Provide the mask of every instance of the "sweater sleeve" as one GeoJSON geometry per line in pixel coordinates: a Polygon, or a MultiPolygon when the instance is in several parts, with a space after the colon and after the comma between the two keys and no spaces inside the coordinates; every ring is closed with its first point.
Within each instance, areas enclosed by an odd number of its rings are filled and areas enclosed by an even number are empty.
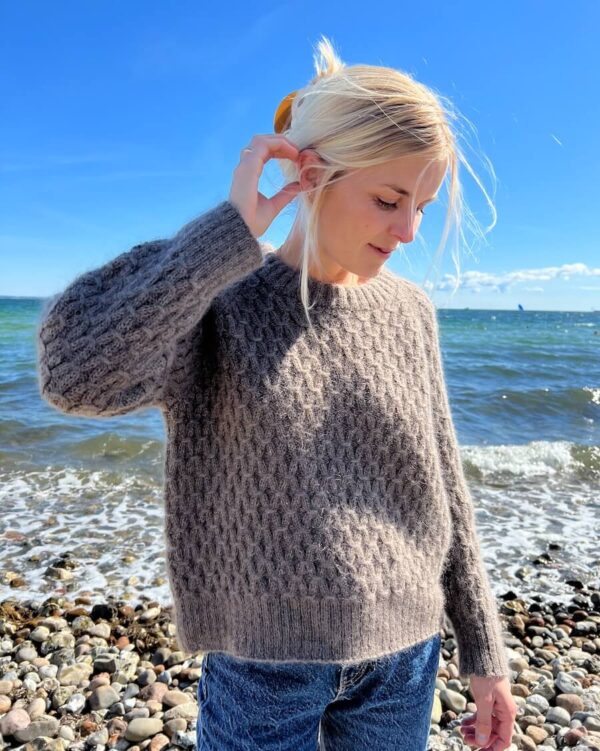
{"type": "Polygon", "coordinates": [[[458,442],[452,418],[445,380],[435,305],[423,291],[428,311],[424,317],[430,370],[432,407],[436,430],[435,438],[452,519],[452,532],[451,541],[444,563],[442,581],[446,613],[451,622],[458,647],[459,673],[464,676],[498,676],[510,674],[500,620],[494,595],[482,557],[477,534],[473,503],[463,470],[458,442]]]}
{"type": "Polygon", "coordinates": [[[108,416],[121,415],[143,407],[162,405],[164,388],[175,351],[175,342],[199,322],[218,293],[227,286],[262,265],[265,253],[235,206],[228,201],[223,201],[182,227],[171,239],[151,241],[136,246],[99,268],[79,275],[64,291],[45,302],[36,333],[40,395],[49,403],[63,412],[89,416],[108,416]]]}

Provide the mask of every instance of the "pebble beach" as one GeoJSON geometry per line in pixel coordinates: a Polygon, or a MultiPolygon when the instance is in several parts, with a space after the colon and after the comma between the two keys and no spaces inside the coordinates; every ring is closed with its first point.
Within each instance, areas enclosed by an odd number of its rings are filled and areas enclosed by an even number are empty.
{"type": "MultiPolygon", "coordinates": [[[[196,748],[196,725],[200,717],[197,696],[203,654],[185,657],[178,647],[171,611],[155,601],[131,602],[109,599],[104,603],[92,605],[90,599],[80,595],[72,600],[53,596],[42,601],[7,598],[0,603],[0,749],[36,749],[90,751],[107,749],[164,751],[196,748]]],[[[600,581],[584,586],[582,582],[568,581],[573,593],[569,603],[519,598],[509,591],[497,600],[511,669],[511,690],[518,708],[510,749],[546,751],[557,749],[600,750],[600,581]]],[[[469,690],[469,681],[458,674],[456,645],[450,628],[444,628],[429,736],[429,751],[468,749],[459,728],[460,721],[477,709],[469,690]]]]}

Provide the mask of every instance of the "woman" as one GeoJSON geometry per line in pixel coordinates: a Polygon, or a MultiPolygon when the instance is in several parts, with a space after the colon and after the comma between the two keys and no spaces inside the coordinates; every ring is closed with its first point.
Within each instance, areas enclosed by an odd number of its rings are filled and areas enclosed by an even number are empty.
{"type": "Polygon", "coordinates": [[[344,66],[323,38],[315,80],[286,98],[276,112],[275,135],[254,135],[236,167],[228,199],[184,226],[172,239],[145,242],[79,278],[46,305],[38,333],[41,395],[68,414],[113,416],[151,405],[162,409],[167,430],[165,473],[165,541],[178,638],[186,653],[204,652],[197,731],[199,749],[316,749],[426,749],[444,614],[451,619],[457,641],[460,673],[469,677],[478,712],[462,726],[468,744],[496,751],[509,747],[516,708],[510,692],[508,666],[495,604],[479,550],[471,499],[464,479],[444,381],[435,310],[426,293],[383,267],[396,244],[413,242],[427,203],[435,199],[448,168],[452,171],[451,207],[457,194],[457,150],[445,112],[432,92],[396,70],[371,66],[344,66]],[[257,240],[295,196],[300,208],[290,235],[276,253],[257,240]],[[277,158],[289,183],[269,200],[257,191],[265,162],[277,158]]]}

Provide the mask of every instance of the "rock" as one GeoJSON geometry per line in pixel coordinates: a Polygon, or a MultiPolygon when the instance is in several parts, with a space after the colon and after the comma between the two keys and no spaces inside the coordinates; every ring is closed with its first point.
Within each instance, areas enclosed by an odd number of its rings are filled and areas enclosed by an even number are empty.
{"type": "Polygon", "coordinates": [[[584,704],[580,695],[572,693],[564,693],[556,696],[556,705],[565,708],[571,716],[575,712],[584,710],[584,704]]]}
{"type": "Polygon", "coordinates": [[[152,684],[144,686],[141,690],[139,695],[142,700],[147,701],[158,701],[162,703],[163,696],[169,692],[169,688],[165,683],[157,682],[152,684]]]}
{"type": "Polygon", "coordinates": [[[517,680],[519,684],[523,684],[527,686],[534,686],[539,681],[540,677],[539,673],[534,670],[527,668],[520,673],[517,680]]]}
{"type": "Polygon", "coordinates": [[[173,738],[172,737],[172,742],[179,748],[188,749],[191,751],[196,748],[196,733],[181,732],[177,732],[173,738]]]}
{"type": "Polygon", "coordinates": [[[25,710],[21,708],[13,708],[5,715],[0,720],[0,734],[3,736],[11,736],[19,730],[23,730],[30,724],[31,720],[29,716],[25,710]]]}
{"type": "Polygon", "coordinates": [[[29,646],[25,646],[18,650],[15,656],[15,660],[18,662],[30,661],[30,662],[38,657],[37,650],[33,647],[29,646]]]}
{"type": "Polygon", "coordinates": [[[162,698],[162,702],[165,706],[170,707],[183,704],[189,703],[191,698],[190,695],[178,690],[169,690],[164,694],[162,698]]]}
{"type": "Polygon", "coordinates": [[[50,631],[48,627],[44,626],[39,626],[33,630],[29,636],[29,639],[36,642],[45,642],[50,635],[50,631]]]}
{"type": "Polygon", "coordinates": [[[161,751],[169,746],[170,742],[168,737],[161,733],[159,733],[153,737],[148,747],[149,751],[161,751]]]}
{"type": "Polygon", "coordinates": [[[73,686],[78,687],[88,680],[89,677],[93,670],[93,668],[89,663],[61,664],[57,675],[57,679],[62,686],[73,686]]]}
{"type": "Polygon", "coordinates": [[[534,692],[527,697],[527,704],[533,706],[542,713],[546,713],[550,705],[547,699],[543,696],[534,692]]]}
{"type": "Polygon", "coordinates": [[[557,707],[550,707],[547,713],[546,718],[548,722],[556,724],[563,726],[569,726],[571,718],[569,712],[565,709],[561,707],[555,706],[557,707]]]}
{"type": "Polygon", "coordinates": [[[44,715],[30,722],[25,728],[17,730],[13,733],[14,739],[21,743],[25,743],[41,737],[47,737],[52,738],[57,735],[60,723],[56,718],[49,715],[44,715]]]}
{"type": "Polygon", "coordinates": [[[101,638],[107,640],[111,637],[111,627],[109,623],[104,622],[100,622],[95,624],[89,628],[88,632],[91,636],[101,638]]]}
{"type": "Polygon", "coordinates": [[[72,727],[66,724],[60,726],[58,733],[58,736],[68,741],[73,741],[75,738],[75,733],[72,727]]]}
{"type": "Polygon", "coordinates": [[[142,707],[135,707],[124,717],[128,722],[133,719],[141,717],[146,718],[150,716],[150,712],[147,705],[142,707]]]}
{"type": "Polygon", "coordinates": [[[582,740],[586,737],[586,731],[579,728],[572,728],[567,731],[563,737],[563,741],[565,745],[570,746],[575,746],[582,740]]]}
{"type": "Polygon", "coordinates": [[[173,651],[169,656],[165,664],[167,668],[171,667],[174,665],[178,665],[184,661],[184,653],[180,651],[173,651]]]}
{"type": "Polygon", "coordinates": [[[90,746],[96,746],[100,745],[104,746],[108,743],[109,733],[107,727],[102,727],[95,732],[89,735],[86,739],[86,743],[90,746]]]}
{"type": "Polygon", "coordinates": [[[139,615],[139,621],[144,623],[149,621],[154,620],[160,615],[161,611],[161,607],[153,607],[155,608],[150,608],[139,615]]]}
{"type": "Polygon", "coordinates": [[[176,717],[181,717],[187,720],[192,720],[197,718],[199,709],[197,702],[190,702],[188,703],[179,705],[171,708],[164,713],[164,720],[167,721],[176,717]]]}
{"type": "Polygon", "coordinates": [[[75,638],[73,634],[67,631],[62,631],[60,632],[51,634],[47,641],[44,644],[44,648],[46,652],[53,652],[59,649],[73,649],[75,645],[75,638]]]}
{"type": "Polygon", "coordinates": [[[10,710],[11,706],[11,701],[9,697],[5,695],[0,694],[0,715],[5,714],[10,710]]]}
{"type": "Polygon", "coordinates": [[[102,685],[94,689],[88,698],[88,701],[91,709],[106,709],[120,700],[120,697],[112,686],[102,685]]]}
{"type": "Polygon", "coordinates": [[[58,672],[59,666],[57,665],[41,665],[38,669],[38,674],[42,680],[49,678],[55,679],[58,672]]]}
{"type": "Polygon", "coordinates": [[[561,693],[566,694],[572,693],[580,695],[583,691],[581,684],[574,678],[567,673],[560,671],[555,679],[555,684],[561,693]]]}
{"type": "Polygon", "coordinates": [[[536,746],[540,745],[543,741],[547,739],[549,735],[549,733],[541,727],[531,725],[527,727],[526,734],[528,736],[532,739],[536,746]]]}
{"type": "Polygon", "coordinates": [[[97,673],[104,672],[110,675],[114,674],[117,671],[118,667],[117,661],[115,655],[107,654],[101,654],[94,659],[94,671],[97,673]]]}
{"type": "Polygon", "coordinates": [[[542,696],[549,701],[553,700],[557,693],[553,681],[549,679],[543,678],[535,685],[535,694],[542,696]]]}
{"type": "Polygon", "coordinates": [[[96,673],[91,679],[88,685],[88,689],[91,691],[102,685],[111,685],[110,675],[107,673],[96,673]]]}
{"type": "Polygon", "coordinates": [[[178,731],[185,731],[187,724],[186,719],[179,717],[177,717],[170,720],[165,720],[165,724],[164,729],[167,734],[171,737],[178,731]]]}
{"type": "Polygon", "coordinates": [[[73,633],[77,636],[79,636],[90,632],[90,629],[94,627],[94,622],[92,618],[88,615],[82,615],[73,619],[71,623],[71,629],[73,633]]]}
{"type": "Polygon", "coordinates": [[[441,719],[442,711],[442,706],[439,694],[439,690],[436,690],[434,695],[431,718],[430,722],[434,724],[439,724],[441,719]]]}
{"type": "Polygon", "coordinates": [[[588,730],[592,732],[600,733],[600,717],[598,716],[589,715],[583,722],[584,727],[588,730]]]}
{"type": "Polygon", "coordinates": [[[27,712],[29,716],[32,720],[37,718],[46,713],[46,702],[44,698],[40,697],[35,697],[29,704],[27,708],[27,712]]]}
{"type": "Polygon", "coordinates": [[[529,667],[529,663],[527,659],[523,656],[519,655],[508,660],[509,668],[517,673],[521,672],[529,667]]]}
{"type": "Polygon", "coordinates": [[[19,747],[23,751],[64,751],[67,747],[63,739],[59,738],[51,739],[53,738],[41,736],[19,747]]]}
{"type": "Polygon", "coordinates": [[[137,684],[141,686],[145,686],[156,683],[157,676],[155,671],[151,669],[147,669],[140,672],[137,678],[137,684]]]}
{"type": "Polygon", "coordinates": [[[443,707],[447,708],[458,714],[465,709],[467,701],[463,695],[448,688],[440,690],[440,699],[443,707]]]}
{"type": "Polygon", "coordinates": [[[125,739],[133,742],[143,741],[161,732],[163,728],[163,723],[161,719],[153,718],[136,718],[129,723],[125,735],[125,739]]]}
{"type": "Polygon", "coordinates": [[[64,713],[79,714],[83,711],[86,703],[86,698],[83,694],[79,693],[73,693],[65,703],[61,705],[61,708],[64,713]]]}

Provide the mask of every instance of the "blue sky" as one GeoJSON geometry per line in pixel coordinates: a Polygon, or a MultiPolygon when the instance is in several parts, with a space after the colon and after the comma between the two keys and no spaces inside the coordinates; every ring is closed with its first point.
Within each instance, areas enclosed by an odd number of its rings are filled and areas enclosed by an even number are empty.
{"type": "MultiPolygon", "coordinates": [[[[497,206],[497,225],[472,255],[461,249],[461,288],[450,298],[447,275],[456,274],[449,243],[442,261],[438,287],[429,292],[439,307],[514,309],[585,310],[600,309],[600,266],[597,177],[600,161],[596,140],[600,113],[597,58],[594,49],[600,24],[600,6],[596,1],[495,3],[431,1],[425,4],[334,2],[212,4],[193,2],[10,2],[0,3],[0,48],[2,105],[0,152],[0,295],[47,296],[61,290],[78,274],[101,265],[138,242],[172,235],[187,221],[227,197],[239,153],[254,133],[271,133],[274,110],[285,93],[305,85],[314,74],[313,49],[321,34],[329,36],[344,62],[389,65],[405,71],[449,98],[477,129],[462,149],[497,206]],[[485,160],[491,162],[497,181],[495,186],[485,160]]],[[[438,204],[428,206],[418,239],[387,263],[400,276],[422,283],[439,242],[446,203],[444,186],[438,204]]],[[[492,220],[485,198],[472,178],[462,170],[464,193],[471,211],[484,227],[492,220]]],[[[287,207],[261,239],[279,245],[292,223],[292,207],[287,207]]],[[[275,162],[268,164],[259,187],[270,196],[282,185],[275,162]]]]}

